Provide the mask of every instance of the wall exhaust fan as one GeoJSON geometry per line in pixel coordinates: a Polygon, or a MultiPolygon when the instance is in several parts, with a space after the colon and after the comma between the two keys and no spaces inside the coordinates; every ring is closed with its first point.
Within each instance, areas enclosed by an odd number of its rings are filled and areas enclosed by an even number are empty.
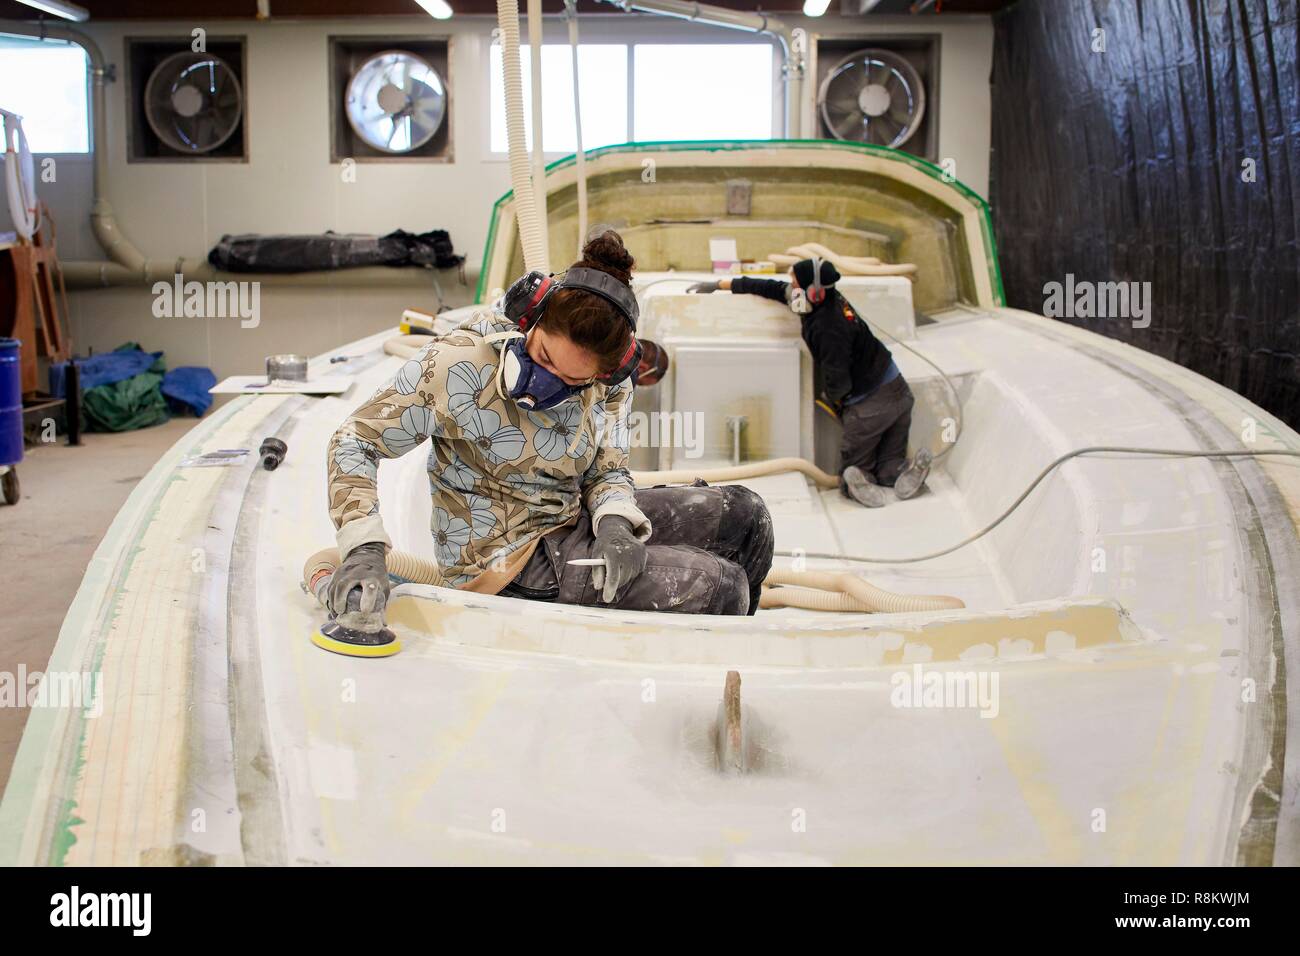
{"type": "Polygon", "coordinates": [[[447,114],[446,88],[438,72],[421,57],[407,51],[385,51],[372,56],[360,65],[348,84],[345,105],[346,117],[353,131],[368,145],[385,153],[397,155],[406,154],[428,143],[439,130],[447,114]]]}
{"type": "Polygon", "coordinates": [[[920,74],[907,59],[886,49],[867,48],[852,52],[833,66],[823,78],[818,95],[818,107],[825,129],[838,139],[896,148],[908,143],[921,126],[926,111],[926,93],[920,74]]]}
{"type": "Polygon", "coordinates": [[[153,133],[167,146],[183,154],[207,154],[226,143],[239,127],[243,112],[243,92],[238,77],[226,61],[208,53],[180,52],[166,58],[154,68],[145,86],[144,105],[145,117],[153,133]]]}
{"type": "Polygon", "coordinates": [[[191,49],[192,37],[126,37],[128,133],[128,157],[130,162],[247,162],[247,85],[244,38],[208,36],[203,52],[191,49]]]}
{"type": "Polygon", "coordinates": [[[375,163],[452,162],[452,91],[447,82],[451,72],[452,42],[448,36],[329,36],[330,160],[333,164],[346,161],[375,163]]]}

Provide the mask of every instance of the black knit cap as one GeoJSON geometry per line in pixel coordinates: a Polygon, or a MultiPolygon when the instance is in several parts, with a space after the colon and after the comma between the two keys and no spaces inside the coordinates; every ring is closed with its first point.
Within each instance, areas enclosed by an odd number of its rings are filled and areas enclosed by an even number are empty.
{"type": "MultiPolygon", "coordinates": [[[[813,263],[812,259],[804,259],[795,263],[793,267],[793,274],[801,289],[808,290],[814,285],[813,263]]],[[[821,260],[821,284],[825,287],[831,287],[839,280],[840,274],[834,265],[829,260],[821,260]]]]}

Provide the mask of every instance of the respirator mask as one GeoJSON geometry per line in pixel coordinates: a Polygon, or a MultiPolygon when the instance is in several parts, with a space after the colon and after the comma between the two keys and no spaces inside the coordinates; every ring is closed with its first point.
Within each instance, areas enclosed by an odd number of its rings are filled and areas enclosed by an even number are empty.
{"type": "Polygon", "coordinates": [[[502,383],[509,397],[526,410],[543,410],[550,409],[576,395],[591,384],[570,385],[533,360],[526,350],[526,338],[515,338],[506,345],[502,355],[502,383]]]}
{"type": "Polygon", "coordinates": [[[786,300],[788,305],[792,311],[799,315],[808,315],[812,310],[812,306],[807,297],[805,291],[792,285],[788,285],[786,291],[786,300]]]}
{"type": "Polygon", "coordinates": [[[819,257],[812,257],[812,267],[813,278],[811,286],[806,290],[796,287],[793,282],[787,285],[786,294],[786,300],[791,310],[800,315],[806,315],[810,313],[826,299],[826,291],[821,281],[821,269],[823,260],[819,257]]]}
{"type": "MultiPolygon", "coordinates": [[[[630,328],[629,345],[617,368],[608,374],[596,376],[592,381],[608,386],[617,385],[638,369],[643,350],[635,335],[640,308],[631,289],[609,274],[598,270],[578,267],[569,269],[560,280],[535,271],[518,279],[503,296],[502,311],[525,334],[543,318],[550,296],[559,288],[580,289],[601,297],[612,305],[630,328]]],[[[502,381],[508,395],[526,410],[544,410],[555,406],[577,394],[592,384],[570,385],[537,363],[528,355],[525,336],[511,340],[502,353],[502,381]]]]}

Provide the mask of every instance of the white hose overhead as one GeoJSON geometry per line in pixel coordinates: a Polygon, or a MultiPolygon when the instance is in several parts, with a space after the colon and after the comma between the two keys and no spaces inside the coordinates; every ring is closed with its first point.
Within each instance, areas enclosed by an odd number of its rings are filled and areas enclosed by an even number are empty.
{"type": "Polygon", "coordinates": [[[34,161],[18,115],[1,110],[4,125],[6,144],[6,154],[5,171],[8,206],[16,232],[25,239],[29,239],[34,235],[39,224],[39,205],[36,193],[34,161]]]}
{"type": "Polygon", "coordinates": [[[527,270],[549,272],[547,250],[537,215],[525,136],[522,76],[519,55],[519,21],[517,0],[497,0],[498,20],[501,41],[509,163],[515,211],[527,270]]]}
{"type": "Polygon", "coordinates": [[[818,243],[810,242],[788,248],[785,253],[769,253],[767,258],[778,266],[791,266],[797,261],[816,257],[832,262],[841,275],[876,276],[913,276],[917,271],[917,265],[909,263],[883,263],[879,258],[842,255],[818,243]]]}
{"type": "Polygon", "coordinates": [[[545,264],[540,269],[549,273],[549,246],[547,204],[545,185],[545,154],[543,136],[542,58],[543,52],[543,25],[541,0],[528,0],[528,28],[529,32],[532,112],[532,187],[534,208],[540,225],[539,238],[545,264]]]}
{"type": "Polygon", "coordinates": [[[565,0],[565,14],[568,24],[568,34],[571,50],[573,82],[573,104],[575,123],[575,153],[578,209],[577,250],[577,258],[581,258],[588,230],[588,208],[587,185],[582,129],[579,71],[579,44],[576,8],[576,0],[565,0]]]}

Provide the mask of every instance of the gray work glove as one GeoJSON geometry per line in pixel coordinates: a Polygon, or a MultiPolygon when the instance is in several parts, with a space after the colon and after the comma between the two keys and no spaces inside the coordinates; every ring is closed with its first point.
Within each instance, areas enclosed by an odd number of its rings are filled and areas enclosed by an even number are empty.
{"type": "Polygon", "coordinates": [[[601,600],[605,603],[611,603],[622,588],[644,571],[647,559],[646,547],[635,535],[630,520],[616,515],[608,515],[600,520],[599,528],[591,553],[592,558],[605,558],[605,566],[592,566],[592,584],[601,594],[601,600]]]}
{"type": "Polygon", "coordinates": [[[711,282],[699,282],[689,286],[686,290],[687,293],[712,293],[720,290],[720,282],[715,281],[711,282]]]}
{"type": "Polygon", "coordinates": [[[373,632],[383,626],[383,614],[390,591],[390,584],[386,566],[386,546],[380,542],[370,542],[359,545],[350,552],[337,568],[330,583],[328,607],[344,625],[373,632]],[[360,586],[360,598],[349,607],[349,594],[360,586]]]}

